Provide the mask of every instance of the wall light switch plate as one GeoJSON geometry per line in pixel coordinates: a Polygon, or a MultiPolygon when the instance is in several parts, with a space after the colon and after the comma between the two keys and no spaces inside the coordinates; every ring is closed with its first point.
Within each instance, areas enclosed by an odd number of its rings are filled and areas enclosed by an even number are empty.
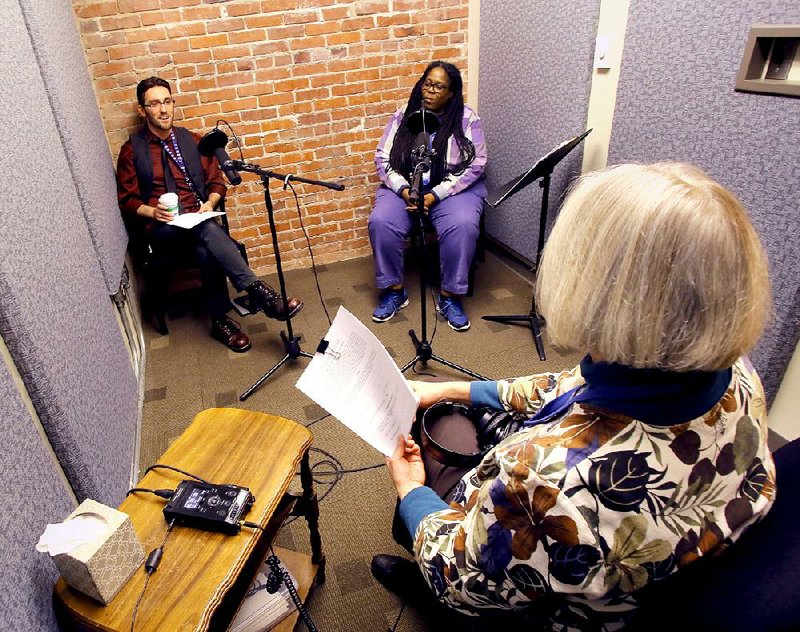
{"type": "Polygon", "coordinates": [[[611,69],[610,54],[610,38],[606,36],[602,36],[598,35],[596,39],[595,55],[594,60],[594,69],[611,69]]]}

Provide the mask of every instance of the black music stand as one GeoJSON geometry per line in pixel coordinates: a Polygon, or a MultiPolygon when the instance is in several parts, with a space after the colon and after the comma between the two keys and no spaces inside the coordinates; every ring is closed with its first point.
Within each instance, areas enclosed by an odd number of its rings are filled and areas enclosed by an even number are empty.
{"type": "Polygon", "coordinates": [[[252,385],[240,395],[239,400],[244,401],[262,384],[289,359],[295,359],[301,356],[310,358],[314,356],[300,348],[300,336],[294,336],[288,305],[288,301],[282,267],[272,202],[269,190],[269,179],[273,178],[284,182],[284,187],[290,182],[298,182],[316,185],[340,191],[346,188],[342,184],[313,180],[295,176],[278,173],[263,169],[256,165],[233,159],[230,163],[235,170],[252,172],[260,176],[264,191],[265,204],[269,221],[280,291],[283,302],[284,312],[287,316],[286,323],[286,334],[282,329],[280,336],[283,343],[285,354],[279,361],[252,385]]]}
{"type": "MultiPolygon", "coordinates": [[[[540,159],[526,172],[503,185],[486,198],[490,207],[495,208],[504,201],[537,180],[541,179],[540,184],[542,191],[539,230],[533,272],[537,274],[545,240],[550,182],[553,170],[565,156],[571,152],[592,130],[590,129],[579,135],[560,144],[540,159]]],[[[527,324],[531,331],[540,361],[546,360],[543,342],[541,336],[542,319],[537,310],[534,291],[532,298],[530,312],[526,315],[492,315],[482,316],[482,320],[512,324],[527,324]]]]}

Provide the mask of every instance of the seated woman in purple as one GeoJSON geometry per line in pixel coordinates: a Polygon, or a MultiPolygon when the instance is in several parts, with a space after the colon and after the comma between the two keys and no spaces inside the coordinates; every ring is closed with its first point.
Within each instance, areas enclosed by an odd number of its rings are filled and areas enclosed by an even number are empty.
{"type": "Polygon", "coordinates": [[[431,166],[423,181],[424,207],[438,235],[441,271],[441,291],[437,307],[438,314],[456,331],[465,331],[471,325],[460,299],[468,290],[468,276],[476,246],[486,189],[483,181],[486,153],[484,137],[478,116],[463,100],[461,74],[453,64],[435,60],[427,68],[414,87],[407,104],[393,115],[379,143],[375,158],[378,174],[382,181],[368,222],[376,269],[376,285],[382,290],[379,303],[373,314],[374,322],[384,322],[392,318],[398,310],[408,305],[408,296],[404,287],[403,267],[405,239],[412,229],[414,205],[409,203],[410,175],[413,169],[412,157],[416,136],[407,126],[407,118],[422,108],[434,113],[439,120],[439,129],[430,139],[434,155],[431,166]]]}

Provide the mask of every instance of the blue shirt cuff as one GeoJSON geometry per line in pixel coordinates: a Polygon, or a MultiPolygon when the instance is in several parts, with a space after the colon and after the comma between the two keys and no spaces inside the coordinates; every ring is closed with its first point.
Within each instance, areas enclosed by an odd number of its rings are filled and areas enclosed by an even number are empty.
{"type": "Polygon", "coordinates": [[[487,406],[499,410],[504,410],[498,394],[498,385],[497,381],[475,381],[470,383],[470,401],[473,406],[487,406]]]}
{"type": "Polygon", "coordinates": [[[429,487],[424,486],[413,489],[401,500],[399,507],[400,516],[407,528],[412,538],[413,538],[419,524],[426,516],[431,514],[448,508],[449,505],[437,495],[435,491],[429,487]]]}

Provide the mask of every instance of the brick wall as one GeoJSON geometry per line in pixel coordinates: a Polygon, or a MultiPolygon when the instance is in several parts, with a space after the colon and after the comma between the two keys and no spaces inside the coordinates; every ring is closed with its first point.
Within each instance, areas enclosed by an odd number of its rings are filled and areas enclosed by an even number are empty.
{"type": "MultiPolygon", "coordinates": [[[[338,261],[370,253],[366,224],[377,181],[373,161],[374,150],[391,112],[408,98],[409,91],[430,59],[445,59],[458,65],[466,79],[468,0],[238,0],[72,0],[99,107],[114,159],[129,133],[139,125],[135,104],[135,85],[139,80],[155,74],[171,81],[177,98],[176,119],[178,124],[201,133],[212,128],[219,118],[228,121],[242,141],[245,159],[274,171],[346,184],[346,191],[337,192],[306,185],[296,185],[302,204],[303,219],[318,263],[338,261]]],[[[255,175],[243,174],[243,184],[229,188],[227,206],[233,236],[246,244],[252,267],[261,274],[275,269],[271,238],[263,204],[263,187],[255,175]]],[[[310,261],[291,193],[273,181],[272,191],[282,259],[286,269],[308,266],[310,261]]]]}

